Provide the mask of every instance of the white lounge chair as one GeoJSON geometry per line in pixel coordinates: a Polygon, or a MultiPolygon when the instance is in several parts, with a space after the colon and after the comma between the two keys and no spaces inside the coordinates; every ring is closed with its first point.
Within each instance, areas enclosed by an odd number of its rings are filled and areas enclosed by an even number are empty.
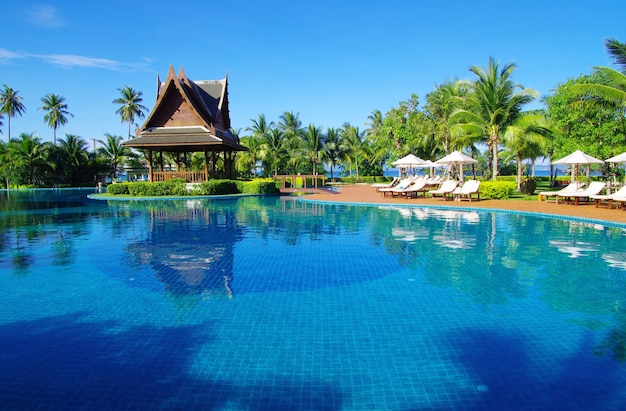
{"type": "Polygon", "coordinates": [[[384,196],[386,196],[386,193],[391,192],[394,190],[407,188],[413,181],[413,177],[409,177],[403,179],[397,184],[393,187],[388,187],[378,188],[379,192],[383,193],[384,196]]]}
{"type": "Polygon", "coordinates": [[[433,198],[437,196],[441,196],[445,201],[449,198],[452,199],[454,190],[458,187],[458,181],[454,180],[445,180],[438,189],[433,190],[429,190],[429,192],[433,198]]]}
{"type": "Polygon", "coordinates": [[[479,190],[480,186],[480,181],[476,180],[470,180],[466,182],[461,187],[457,187],[453,192],[456,201],[459,201],[465,199],[469,200],[471,202],[474,195],[476,196],[476,200],[479,201],[480,199],[480,194],[479,190]]]}
{"type": "Polygon", "coordinates": [[[377,189],[377,191],[382,188],[392,188],[396,186],[401,180],[399,177],[394,177],[392,181],[388,183],[375,183],[371,185],[373,187],[377,189]]]}
{"type": "Polygon", "coordinates": [[[404,188],[398,188],[392,189],[388,191],[393,196],[399,195],[400,196],[406,196],[407,198],[416,197],[422,192],[426,196],[427,187],[426,189],[427,183],[427,179],[417,179],[411,183],[408,187],[404,188]]]}
{"type": "Polygon", "coordinates": [[[570,199],[574,199],[574,204],[578,206],[580,199],[586,200],[593,195],[597,195],[605,188],[606,184],[605,182],[592,182],[585,190],[568,193],[557,194],[556,201],[558,203],[560,199],[567,201],[570,199]]]}
{"type": "Polygon", "coordinates": [[[565,187],[560,190],[552,191],[543,191],[538,193],[539,196],[546,198],[546,202],[553,196],[556,202],[556,197],[560,194],[572,193],[573,192],[581,191],[586,183],[582,182],[574,181],[565,187]]]}
{"type": "Polygon", "coordinates": [[[617,202],[621,198],[626,198],[626,184],[617,191],[611,194],[599,195],[601,194],[588,196],[590,199],[595,200],[596,208],[598,208],[603,201],[608,201],[608,208],[611,209],[613,201],[617,198],[617,202]]]}

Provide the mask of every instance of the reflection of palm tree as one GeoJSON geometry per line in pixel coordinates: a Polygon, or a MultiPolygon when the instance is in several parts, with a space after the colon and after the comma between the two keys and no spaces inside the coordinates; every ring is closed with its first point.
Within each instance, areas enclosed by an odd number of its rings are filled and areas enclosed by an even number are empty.
{"type": "Polygon", "coordinates": [[[606,337],[596,348],[594,352],[599,355],[604,355],[610,352],[615,359],[621,362],[626,362],[626,320],[623,313],[620,313],[622,317],[618,325],[612,330],[609,333],[606,337]]]}

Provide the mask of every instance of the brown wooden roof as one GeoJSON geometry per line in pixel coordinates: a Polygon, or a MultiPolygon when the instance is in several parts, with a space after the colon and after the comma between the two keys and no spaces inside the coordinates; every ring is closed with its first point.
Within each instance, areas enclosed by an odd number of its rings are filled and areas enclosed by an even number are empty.
{"type": "Polygon", "coordinates": [[[228,73],[224,79],[216,80],[193,81],[188,78],[182,68],[177,77],[171,65],[166,80],[162,82],[158,79],[157,83],[157,99],[154,107],[137,133],[137,137],[124,143],[125,146],[137,148],[150,148],[155,150],[174,151],[244,151],[248,149],[239,144],[239,139],[230,132],[230,123],[228,97],[228,73]]]}

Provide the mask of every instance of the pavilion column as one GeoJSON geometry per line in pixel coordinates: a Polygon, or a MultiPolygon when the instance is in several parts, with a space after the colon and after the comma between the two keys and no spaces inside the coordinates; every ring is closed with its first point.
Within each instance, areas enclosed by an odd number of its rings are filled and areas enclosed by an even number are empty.
{"type": "Polygon", "coordinates": [[[214,151],[212,152],[211,171],[211,175],[214,176],[216,172],[216,152],[214,151]]]}
{"type": "Polygon", "coordinates": [[[153,173],[153,166],[152,162],[153,160],[152,149],[149,148],[148,151],[148,162],[149,176],[149,180],[150,182],[154,182],[153,173]]]}
{"type": "Polygon", "coordinates": [[[203,147],[204,154],[205,170],[205,180],[208,181],[209,179],[209,165],[208,163],[209,161],[207,149],[206,147],[203,147]]]}

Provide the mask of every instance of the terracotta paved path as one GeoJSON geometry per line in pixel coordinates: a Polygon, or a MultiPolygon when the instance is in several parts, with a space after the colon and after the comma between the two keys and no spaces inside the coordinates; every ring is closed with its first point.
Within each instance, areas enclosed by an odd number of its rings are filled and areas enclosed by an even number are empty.
{"type": "Polygon", "coordinates": [[[573,216],[598,220],[612,221],[626,224],[626,210],[613,208],[609,210],[605,203],[596,209],[595,203],[582,203],[577,206],[570,204],[559,204],[543,201],[501,200],[459,201],[444,201],[438,197],[434,199],[421,197],[411,199],[394,197],[385,197],[369,185],[363,184],[341,186],[339,193],[320,193],[310,194],[308,198],[322,201],[400,204],[422,204],[447,206],[502,209],[541,213],[573,216]]]}

